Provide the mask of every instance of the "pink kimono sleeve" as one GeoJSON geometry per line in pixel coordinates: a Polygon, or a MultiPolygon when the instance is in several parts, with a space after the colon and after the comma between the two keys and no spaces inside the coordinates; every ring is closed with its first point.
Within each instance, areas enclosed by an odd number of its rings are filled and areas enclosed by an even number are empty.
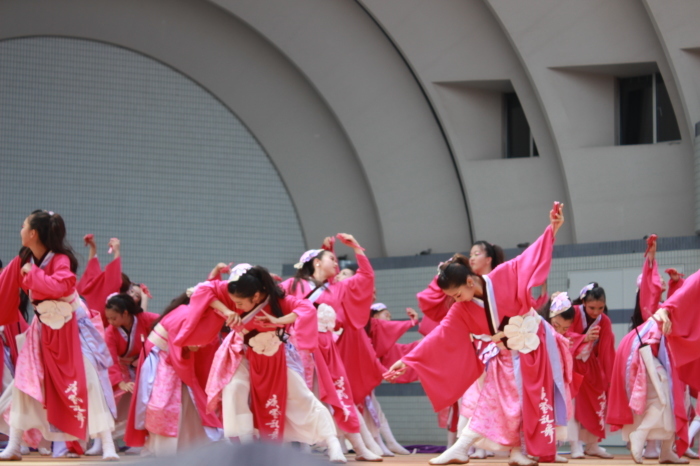
{"type": "MultiPolygon", "coordinates": [[[[227,283],[219,281],[208,281],[198,284],[190,299],[188,307],[188,312],[177,333],[174,337],[171,336],[174,345],[182,347],[187,346],[200,346],[208,343],[211,341],[205,341],[197,335],[199,327],[204,319],[209,319],[214,317],[215,311],[211,308],[210,304],[217,299],[221,301],[232,309],[229,295],[223,296],[221,288],[226,287],[227,283]]],[[[225,318],[216,315],[223,325],[225,318]]]]}
{"type": "Polygon", "coordinates": [[[517,257],[500,265],[487,275],[493,285],[499,318],[521,315],[527,312],[536,305],[536,301],[532,296],[532,289],[545,283],[551,267],[553,247],[555,238],[551,224],[538,239],[517,257]]]}
{"type": "MultiPolygon", "coordinates": [[[[700,356],[700,311],[698,307],[700,303],[700,270],[687,277],[683,286],[660,306],[668,310],[672,324],[671,332],[668,336],[668,341],[670,345],[678,367],[696,361],[700,356]]],[[[700,382],[697,386],[690,384],[696,389],[700,389],[700,382]]]]}
{"type": "Polygon", "coordinates": [[[346,325],[348,324],[355,328],[362,328],[367,324],[370,314],[370,308],[373,302],[374,288],[374,271],[368,258],[364,254],[357,255],[358,269],[357,274],[337,284],[344,288],[342,298],[345,311],[346,325]]]}
{"type": "Polygon", "coordinates": [[[317,310],[308,300],[298,298],[287,294],[280,303],[284,314],[294,313],[298,316],[294,323],[293,327],[295,335],[295,341],[297,349],[306,350],[313,350],[317,347],[318,337],[318,327],[317,310]]]}
{"type": "Polygon", "coordinates": [[[95,279],[96,279],[102,274],[101,267],[99,260],[97,256],[96,256],[89,260],[83,273],[78,281],[76,285],[76,289],[80,295],[84,295],[86,291],[90,288],[95,279]]]}
{"type": "Polygon", "coordinates": [[[470,328],[464,316],[470,310],[462,303],[456,303],[437,327],[427,336],[408,354],[401,359],[404,363],[415,370],[436,412],[450,406],[460,398],[466,391],[479,377],[483,373],[484,365],[479,359],[470,340],[470,328]]]}
{"type": "Polygon", "coordinates": [[[454,301],[443,292],[437,285],[437,275],[431,281],[427,288],[416,295],[419,307],[425,316],[427,316],[435,322],[440,322],[446,315],[454,301]]]}
{"type": "Polygon", "coordinates": [[[110,327],[105,330],[105,341],[114,362],[108,369],[109,378],[112,386],[116,387],[121,381],[128,382],[128,377],[125,376],[122,365],[119,360],[119,355],[115,339],[120,337],[117,329],[110,327]]]}
{"type": "Polygon", "coordinates": [[[20,256],[17,256],[6,266],[0,274],[0,325],[7,325],[17,322],[19,318],[19,314],[18,309],[20,302],[21,272],[20,274],[21,264],[20,256]]]}
{"type": "Polygon", "coordinates": [[[671,298],[671,297],[676,291],[682,287],[685,281],[685,279],[681,277],[677,280],[669,280],[668,285],[667,295],[667,299],[671,298]]]}
{"type": "Polygon", "coordinates": [[[406,331],[415,324],[410,320],[396,321],[389,321],[377,319],[371,319],[370,338],[378,358],[384,357],[390,349],[396,345],[396,343],[406,331]]]}
{"type": "Polygon", "coordinates": [[[67,256],[60,254],[56,254],[52,260],[51,269],[51,274],[33,264],[30,272],[24,276],[23,283],[23,287],[31,290],[34,294],[34,299],[56,299],[69,296],[75,289],[76,277],[70,268],[70,261],[67,256]]]}
{"type": "Polygon", "coordinates": [[[642,270],[642,278],[639,291],[639,302],[643,320],[646,321],[658,309],[663,291],[661,282],[661,278],[658,272],[656,261],[650,262],[645,258],[642,270]]]}

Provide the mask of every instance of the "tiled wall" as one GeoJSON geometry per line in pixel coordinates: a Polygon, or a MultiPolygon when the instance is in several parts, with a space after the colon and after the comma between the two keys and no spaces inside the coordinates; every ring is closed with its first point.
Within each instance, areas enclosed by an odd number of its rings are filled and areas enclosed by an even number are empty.
{"type": "Polygon", "coordinates": [[[125,49],[98,42],[56,37],[31,37],[0,42],[0,258],[7,263],[20,248],[19,230],[26,215],[36,209],[54,210],[66,219],[70,243],[82,254],[81,267],[88,256],[81,239],[85,233],[95,233],[101,260],[108,260],[107,243],[112,236],[122,239],[123,269],[134,281],[147,283],[155,298],[151,310],[158,311],[186,288],[204,279],[216,262],[257,262],[279,272],[282,264],[296,261],[305,248],[295,210],[278,174],[263,149],[234,114],[194,81],[157,61],[125,49]]]}

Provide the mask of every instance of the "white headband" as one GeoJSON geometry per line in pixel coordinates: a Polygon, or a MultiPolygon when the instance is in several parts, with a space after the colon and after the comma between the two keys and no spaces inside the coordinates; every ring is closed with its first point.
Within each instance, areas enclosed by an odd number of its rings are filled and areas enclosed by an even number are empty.
{"type": "Polygon", "coordinates": [[[595,283],[589,283],[589,284],[582,288],[580,292],[579,297],[582,301],[583,300],[588,292],[592,290],[595,286],[595,283]]]}
{"type": "Polygon", "coordinates": [[[563,292],[558,294],[553,298],[550,306],[550,310],[549,317],[552,318],[562,313],[571,308],[572,304],[567,292],[563,292]]]}
{"type": "Polygon", "coordinates": [[[236,282],[249,270],[253,267],[251,264],[246,263],[238,264],[231,269],[229,276],[229,282],[236,282]]]}
{"type": "Polygon", "coordinates": [[[302,268],[305,263],[315,258],[325,250],[322,249],[311,249],[302,254],[298,263],[294,264],[294,268],[298,270],[302,268]]]}

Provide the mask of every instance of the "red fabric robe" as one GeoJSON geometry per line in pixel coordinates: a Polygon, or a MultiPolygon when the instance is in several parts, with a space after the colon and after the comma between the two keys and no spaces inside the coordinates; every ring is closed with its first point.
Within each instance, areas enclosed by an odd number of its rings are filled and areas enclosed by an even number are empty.
{"type": "Polygon", "coordinates": [[[120,396],[118,384],[121,382],[133,382],[129,369],[129,366],[120,362],[120,357],[129,358],[138,358],[155,321],[160,317],[159,314],[148,312],[141,312],[136,317],[137,320],[135,332],[132,332],[132,338],[131,343],[127,342],[117,328],[111,325],[107,326],[105,330],[105,339],[114,363],[109,369],[109,375],[116,397],[120,396]]]}
{"type": "Polygon", "coordinates": [[[118,293],[122,285],[122,266],[120,257],[111,261],[102,272],[99,260],[96,256],[87,262],[86,268],[76,286],[77,291],[84,299],[89,309],[98,311],[102,319],[104,328],[108,328],[108,324],[105,314],[105,308],[107,297],[113,293],[118,293]]]}
{"type": "MultiPolygon", "coordinates": [[[[415,324],[411,320],[395,321],[390,321],[378,319],[370,319],[370,328],[369,335],[376,353],[382,365],[388,368],[418,345],[418,341],[408,344],[399,344],[397,342],[406,331],[415,324]]],[[[406,372],[394,381],[394,383],[410,383],[418,380],[418,374],[411,368],[407,368],[406,372]]]]}
{"type": "MultiPolygon", "coordinates": [[[[43,402],[47,410],[48,421],[60,430],[78,438],[85,438],[87,430],[87,388],[83,358],[78,332],[77,321],[74,317],[56,331],[34,319],[31,326],[41,326],[41,343],[40,352],[43,364],[44,380],[44,398],[37,401],[43,402]]],[[[20,271],[22,265],[19,257],[14,258],[0,275],[0,308],[5,313],[0,319],[1,324],[6,325],[18,322],[19,287],[30,294],[32,301],[55,300],[70,296],[75,292],[76,277],[70,268],[70,259],[62,254],[55,254],[52,258],[46,257],[42,268],[32,265],[30,272],[23,277],[20,271]]],[[[20,352],[16,370],[31,370],[26,364],[28,357],[25,352],[20,352]]]]}

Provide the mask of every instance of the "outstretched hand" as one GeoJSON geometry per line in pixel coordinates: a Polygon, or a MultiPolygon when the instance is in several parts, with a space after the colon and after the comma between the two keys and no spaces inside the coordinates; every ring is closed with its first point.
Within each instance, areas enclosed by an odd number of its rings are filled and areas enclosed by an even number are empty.
{"type": "Polygon", "coordinates": [[[390,367],[388,371],[383,374],[383,378],[390,382],[394,381],[399,377],[405,372],[407,368],[406,364],[402,360],[398,360],[390,367]]]}
{"type": "Polygon", "coordinates": [[[549,214],[550,220],[550,224],[552,227],[554,235],[556,235],[559,229],[564,223],[564,217],[563,212],[564,204],[559,202],[554,202],[554,205],[552,209],[549,214]]]}
{"type": "Polygon", "coordinates": [[[656,322],[661,326],[662,331],[664,335],[668,335],[671,331],[672,325],[668,312],[668,310],[664,308],[660,308],[654,313],[653,317],[656,322]]]}

